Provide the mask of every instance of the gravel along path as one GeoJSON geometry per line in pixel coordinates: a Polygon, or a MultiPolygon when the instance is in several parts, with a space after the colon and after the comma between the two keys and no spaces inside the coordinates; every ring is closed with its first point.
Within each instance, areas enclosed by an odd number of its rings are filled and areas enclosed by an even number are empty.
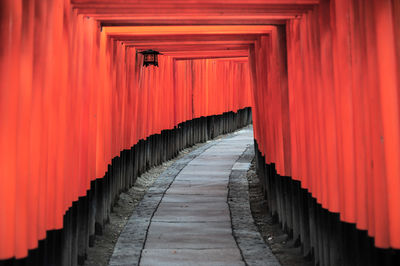
{"type": "Polygon", "coordinates": [[[281,230],[280,224],[274,221],[274,220],[268,211],[268,204],[264,199],[260,184],[260,180],[256,174],[255,165],[255,161],[253,160],[250,168],[247,173],[247,177],[249,185],[249,194],[251,210],[255,223],[265,242],[271,248],[272,252],[283,266],[310,266],[314,265],[311,259],[307,259],[302,256],[301,247],[293,245],[292,241],[289,240],[287,234],[281,230]]]}

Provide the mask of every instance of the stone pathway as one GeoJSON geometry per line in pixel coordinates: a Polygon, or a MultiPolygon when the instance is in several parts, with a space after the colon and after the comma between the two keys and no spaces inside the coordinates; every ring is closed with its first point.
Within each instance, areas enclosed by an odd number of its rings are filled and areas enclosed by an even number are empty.
{"type": "Polygon", "coordinates": [[[179,160],[161,175],[154,185],[148,192],[133,214],[122,232],[110,261],[110,265],[161,265],[165,266],[190,265],[213,265],[217,266],[252,265],[279,265],[269,249],[260,239],[262,239],[254,225],[249,208],[248,199],[238,198],[234,195],[229,194],[229,206],[227,201],[229,192],[228,188],[230,177],[235,181],[231,191],[243,189],[247,191],[237,179],[248,170],[252,156],[251,151],[253,139],[251,128],[245,128],[222,139],[211,142],[179,160]],[[231,220],[231,211],[245,213],[240,218],[231,220]]]}

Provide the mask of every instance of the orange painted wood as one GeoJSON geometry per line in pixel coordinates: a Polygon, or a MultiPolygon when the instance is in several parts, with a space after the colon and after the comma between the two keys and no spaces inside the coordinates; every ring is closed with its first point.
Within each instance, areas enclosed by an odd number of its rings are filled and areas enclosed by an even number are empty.
{"type": "Polygon", "coordinates": [[[398,163],[400,155],[399,87],[400,65],[400,4],[394,0],[347,1],[343,0],[308,0],[150,1],[62,0],[40,1],[3,0],[0,6],[1,44],[0,52],[0,135],[0,259],[26,257],[28,249],[36,248],[38,240],[45,238],[47,230],[62,228],[62,216],[75,200],[86,194],[90,181],[104,176],[111,159],[140,140],[193,118],[237,110],[247,106],[253,106],[254,134],[267,163],[274,163],[279,174],[301,181],[301,186],[309,191],[325,209],[340,214],[341,220],[355,224],[374,238],[376,247],[400,249],[400,168],[398,163]],[[137,49],[155,48],[165,53],[160,59],[160,68],[143,68],[137,49]],[[279,26],[265,25],[271,22],[279,26]]]}
{"type": "Polygon", "coordinates": [[[399,249],[400,212],[398,207],[400,186],[399,160],[399,70],[398,15],[399,9],[396,1],[346,1],[342,0],[324,1],[300,18],[289,21],[286,27],[287,50],[287,72],[277,70],[286,63],[284,56],[280,55],[275,44],[285,33],[274,32],[258,40],[251,55],[252,71],[256,83],[254,92],[255,104],[255,136],[266,159],[266,163],[275,163],[279,175],[290,175],[312,194],[322,206],[332,212],[339,213],[342,221],[353,223],[374,238],[376,247],[399,249]],[[277,101],[286,92],[285,85],[286,74],[288,81],[288,98],[289,116],[284,102],[277,101]],[[291,169],[286,168],[282,153],[290,156],[291,169]],[[282,125],[290,124],[290,135],[286,137],[282,125]],[[284,143],[290,146],[282,146],[282,138],[284,143]]]}

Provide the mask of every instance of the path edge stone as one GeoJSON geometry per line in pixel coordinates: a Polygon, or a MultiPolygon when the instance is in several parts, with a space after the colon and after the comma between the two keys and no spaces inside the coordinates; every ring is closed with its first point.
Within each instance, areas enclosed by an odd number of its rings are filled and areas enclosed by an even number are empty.
{"type": "MultiPolygon", "coordinates": [[[[240,168],[232,170],[229,179],[228,203],[231,217],[232,229],[233,235],[241,253],[245,264],[251,266],[279,266],[281,265],[271,250],[265,243],[254,222],[250,208],[249,197],[249,188],[246,176],[248,170],[240,168]]],[[[242,165],[248,163],[249,166],[255,155],[254,149],[254,145],[250,145],[242,154],[236,162],[237,163],[242,165]]]]}

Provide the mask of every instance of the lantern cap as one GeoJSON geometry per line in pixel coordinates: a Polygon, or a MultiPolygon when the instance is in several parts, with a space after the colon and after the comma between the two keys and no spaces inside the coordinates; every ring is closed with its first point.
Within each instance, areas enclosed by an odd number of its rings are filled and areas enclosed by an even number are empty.
{"type": "Polygon", "coordinates": [[[144,55],[145,54],[163,54],[159,52],[151,49],[150,49],[148,50],[147,50],[139,52],[137,53],[140,53],[144,55]]]}

